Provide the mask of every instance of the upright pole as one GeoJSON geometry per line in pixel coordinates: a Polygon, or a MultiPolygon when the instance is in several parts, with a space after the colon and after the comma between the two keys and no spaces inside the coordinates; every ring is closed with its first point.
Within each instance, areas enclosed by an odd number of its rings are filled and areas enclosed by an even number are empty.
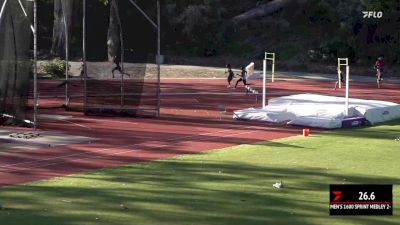
{"type": "Polygon", "coordinates": [[[1,8],[0,13],[0,25],[1,23],[2,16],[4,12],[4,11],[7,1],[8,0],[5,0],[1,8]]]}
{"type": "Polygon", "coordinates": [[[120,88],[120,93],[121,95],[120,100],[120,104],[121,110],[123,109],[124,105],[124,49],[123,44],[122,31],[120,28],[120,40],[121,56],[120,55],[121,61],[121,71],[120,88]]]}
{"type": "Polygon", "coordinates": [[[342,76],[341,66],[347,66],[349,65],[348,60],[348,58],[338,58],[338,67],[337,65],[338,78],[339,88],[342,88],[342,84],[341,83],[342,78],[343,74],[342,76]]]}
{"type": "Polygon", "coordinates": [[[120,45],[120,56],[121,70],[120,89],[120,95],[121,93],[120,102],[120,106],[121,110],[123,109],[124,105],[124,74],[125,76],[124,67],[124,40],[123,36],[122,23],[119,14],[119,6],[117,5],[117,1],[112,1],[113,5],[110,7],[114,7],[114,9],[116,12],[118,22],[119,26],[120,45]]]}
{"type": "Polygon", "coordinates": [[[69,70],[68,66],[69,62],[68,63],[69,54],[68,47],[69,49],[68,36],[68,25],[66,17],[65,2],[66,1],[62,1],[61,2],[62,9],[63,15],[64,25],[65,33],[64,31],[65,37],[65,68],[66,66],[65,73],[65,107],[69,108],[68,107],[69,105],[68,84],[68,74],[69,70]],[[65,3],[63,4],[63,2],[65,3]]]}
{"type": "Polygon", "coordinates": [[[34,119],[33,117],[34,130],[38,129],[37,128],[37,120],[38,106],[38,102],[37,83],[37,0],[34,0],[34,27],[33,31],[34,43],[34,66],[33,64],[34,70],[34,119]]]}
{"type": "Polygon", "coordinates": [[[275,79],[275,53],[272,53],[272,66],[271,70],[272,76],[271,74],[272,80],[273,83],[275,79]]]}
{"type": "Polygon", "coordinates": [[[337,68],[338,78],[339,88],[342,88],[341,79],[342,81],[341,76],[341,65],[340,58],[338,58],[338,64],[337,68]]]}
{"type": "Polygon", "coordinates": [[[157,115],[159,118],[160,114],[160,107],[161,101],[160,96],[161,92],[160,75],[160,62],[161,58],[160,39],[161,41],[160,32],[160,4],[159,0],[157,0],[157,115]]]}
{"type": "Polygon", "coordinates": [[[83,13],[82,23],[83,27],[82,34],[83,41],[82,39],[82,48],[83,54],[82,59],[84,75],[84,96],[83,107],[84,113],[86,113],[87,101],[87,78],[86,53],[86,0],[83,0],[83,10],[82,15],[83,13]]]}
{"type": "Polygon", "coordinates": [[[262,108],[265,108],[266,104],[266,73],[267,61],[265,58],[263,61],[263,82],[262,99],[262,108]]]}
{"type": "Polygon", "coordinates": [[[346,117],[349,116],[349,67],[347,64],[346,69],[346,101],[345,105],[346,109],[346,117]]]}

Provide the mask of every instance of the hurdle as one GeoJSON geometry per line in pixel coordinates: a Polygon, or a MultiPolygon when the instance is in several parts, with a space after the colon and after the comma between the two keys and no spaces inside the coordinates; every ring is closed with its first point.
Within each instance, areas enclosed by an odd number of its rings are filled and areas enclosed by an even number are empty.
{"type": "Polygon", "coordinates": [[[338,58],[337,63],[337,70],[338,78],[339,88],[343,88],[340,86],[342,86],[340,80],[341,82],[342,75],[341,66],[346,66],[347,68],[348,64],[348,58],[338,58]]]}
{"type": "Polygon", "coordinates": [[[250,93],[255,95],[256,97],[256,104],[258,104],[258,98],[259,92],[251,87],[252,86],[246,85],[245,88],[247,94],[250,93]]]}
{"type": "Polygon", "coordinates": [[[338,78],[339,88],[341,88],[341,80],[342,76],[341,72],[341,66],[345,66],[346,76],[346,88],[345,93],[346,91],[345,98],[345,115],[348,116],[349,114],[349,72],[350,68],[348,62],[348,58],[338,58],[338,65],[337,69],[338,73],[338,78]]]}

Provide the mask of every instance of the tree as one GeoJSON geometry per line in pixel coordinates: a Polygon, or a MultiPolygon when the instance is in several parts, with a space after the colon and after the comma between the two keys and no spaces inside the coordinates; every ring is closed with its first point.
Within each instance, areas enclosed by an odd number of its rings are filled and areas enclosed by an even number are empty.
{"type": "Polygon", "coordinates": [[[108,55],[108,59],[111,61],[115,56],[119,57],[121,53],[122,44],[122,37],[121,33],[122,31],[121,24],[118,7],[118,0],[111,0],[110,5],[110,9],[109,24],[107,36],[108,55]]]}
{"type": "Polygon", "coordinates": [[[242,22],[259,17],[265,16],[269,14],[273,13],[284,7],[286,5],[295,1],[305,1],[303,0],[274,0],[267,3],[261,4],[257,6],[257,7],[246,12],[233,17],[231,21],[235,23],[239,23],[242,22]]]}
{"type": "Polygon", "coordinates": [[[226,27],[223,23],[224,22],[223,15],[225,13],[225,9],[219,0],[201,0],[197,1],[180,1],[172,2],[166,5],[167,16],[171,23],[171,30],[175,30],[170,34],[175,36],[175,40],[179,40],[180,44],[189,52],[197,54],[203,54],[208,56],[214,55],[223,44],[224,40],[224,34],[226,27]],[[174,33],[179,30],[178,34],[174,33]]]}
{"type": "MultiPolygon", "coordinates": [[[[73,10],[74,0],[54,0],[54,15],[53,32],[52,41],[51,54],[59,56],[64,54],[63,52],[65,49],[65,26],[64,19],[66,20],[67,26],[68,31],[72,30],[71,29],[72,21],[72,14],[73,10]]],[[[68,32],[68,36],[69,37],[71,37],[71,32],[68,32]]]]}

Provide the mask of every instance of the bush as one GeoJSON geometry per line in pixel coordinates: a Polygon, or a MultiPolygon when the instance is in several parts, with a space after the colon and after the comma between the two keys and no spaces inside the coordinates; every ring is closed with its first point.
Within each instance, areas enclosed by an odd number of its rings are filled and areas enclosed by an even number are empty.
{"type": "MultiPolygon", "coordinates": [[[[55,58],[55,59],[45,62],[43,65],[42,64],[40,69],[43,73],[51,75],[60,76],[64,75],[66,70],[65,62],[66,61],[59,58],[55,58]]],[[[69,70],[70,66],[68,63],[68,68],[69,70]]]]}

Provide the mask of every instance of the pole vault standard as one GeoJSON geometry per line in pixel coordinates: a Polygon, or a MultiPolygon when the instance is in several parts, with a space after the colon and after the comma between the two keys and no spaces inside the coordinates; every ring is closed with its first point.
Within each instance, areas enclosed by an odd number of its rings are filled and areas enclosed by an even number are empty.
{"type": "Polygon", "coordinates": [[[275,76],[275,53],[273,53],[265,52],[265,57],[263,61],[263,88],[262,92],[263,96],[262,104],[262,108],[265,108],[266,104],[266,78],[267,62],[268,60],[271,61],[271,82],[274,82],[275,76]]]}
{"type": "Polygon", "coordinates": [[[263,82],[262,97],[262,108],[265,108],[266,104],[266,65],[267,67],[266,63],[266,59],[264,59],[263,62],[263,82]]]}
{"type": "Polygon", "coordinates": [[[346,71],[346,87],[345,106],[345,116],[347,117],[349,114],[349,72],[350,68],[349,67],[348,58],[338,58],[338,68],[337,66],[338,74],[338,79],[339,87],[341,87],[342,74],[341,70],[341,66],[345,66],[346,67],[345,71],[346,71]]]}

